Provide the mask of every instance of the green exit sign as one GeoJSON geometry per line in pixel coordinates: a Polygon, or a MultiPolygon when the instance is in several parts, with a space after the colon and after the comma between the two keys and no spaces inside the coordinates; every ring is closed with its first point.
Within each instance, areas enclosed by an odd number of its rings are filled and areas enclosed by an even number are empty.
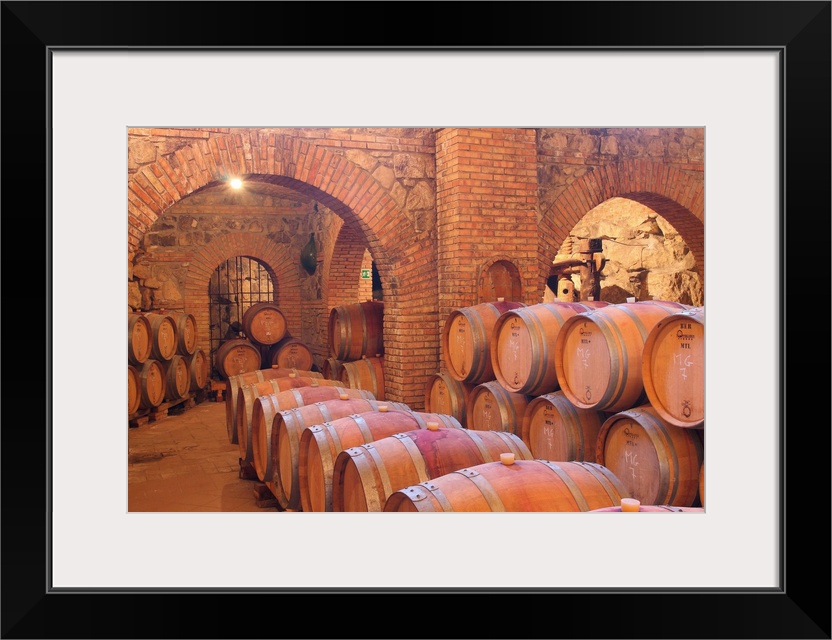
{"type": "Polygon", "coordinates": [[[371,269],[361,269],[361,279],[371,279],[371,269]]]}

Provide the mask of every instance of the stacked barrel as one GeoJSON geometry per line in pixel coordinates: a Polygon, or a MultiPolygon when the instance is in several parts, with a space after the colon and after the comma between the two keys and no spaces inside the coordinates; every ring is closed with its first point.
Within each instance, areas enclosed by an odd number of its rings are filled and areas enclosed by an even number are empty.
{"type": "Polygon", "coordinates": [[[347,387],[371,391],[379,401],[385,398],[383,361],[384,355],[383,317],[384,311],[383,303],[376,300],[333,307],[330,312],[328,323],[328,340],[330,347],[330,356],[325,363],[324,368],[325,378],[342,381],[347,387]]]}
{"type": "Polygon", "coordinates": [[[227,380],[233,376],[273,367],[312,371],[314,362],[312,351],[304,342],[289,333],[285,316],[275,302],[260,302],[254,304],[244,312],[241,325],[244,337],[233,338],[225,341],[218,348],[215,355],[216,370],[222,379],[227,380]]]}
{"type": "Polygon", "coordinates": [[[180,311],[165,312],[161,310],[145,313],[132,311],[128,313],[128,417],[136,416],[143,411],[152,411],[166,402],[177,402],[204,388],[208,381],[208,363],[204,352],[197,347],[197,332],[195,319],[191,314],[180,311]]]}
{"type": "Polygon", "coordinates": [[[531,305],[501,301],[459,309],[448,316],[443,333],[444,370],[429,379],[425,394],[426,410],[444,410],[458,417],[469,430],[515,434],[543,466],[523,462],[509,471],[491,464],[492,479],[482,479],[486,468],[457,471],[454,478],[404,489],[386,510],[601,510],[618,508],[618,504],[595,506],[585,499],[604,485],[605,493],[645,504],[697,510],[704,502],[704,309],[664,300],[630,301],[620,304],[601,302],[553,302],[531,305]],[[533,492],[538,479],[569,487],[575,503],[558,507],[542,496],[537,505],[500,495],[496,487],[504,482],[511,484],[522,475],[525,492],[533,492]],[[446,493],[452,490],[480,494],[455,501],[446,493]]]}

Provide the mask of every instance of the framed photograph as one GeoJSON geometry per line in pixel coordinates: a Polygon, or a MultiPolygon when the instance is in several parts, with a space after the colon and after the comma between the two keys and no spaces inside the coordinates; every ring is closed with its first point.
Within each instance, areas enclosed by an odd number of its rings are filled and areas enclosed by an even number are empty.
{"type": "Polygon", "coordinates": [[[830,206],[830,2],[688,2],[400,3],[62,3],[2,2],[7,267],[4,281],[7,419],[4,431],[2,637],[266,637],[287,635],[273,627],[308,606],[315,612],[310,637],[347,637],[346,623],[365,611],[377,622],[359,635],[485,637],[830,638],[829,517],[816,513],[829,507],[829,446],[826,382],[795,339],[787,346],[787,311],[815,306],[818,264],[828,249],[830,206]],[[120,367],[125,291],[127,130],[140,127],[703,127],[705,131],[705,249],[708,276],[708,510],[699,518],[647,518],[603,531],[581,518],[508,516],[372,520],[340,514],[297,514],[278,523],[259,514],[129,514],[126,507],[125,441],[120,367]],[[459,595],[474,599],[464,621],[417,623],[413,604],[447,607],[459,595]],[[36,195],[34,207],[11,195],[20,183],[36,195]],[[800,385],[787,412],[786,377],[800,385]],[[20,362],[34,363],[34,379],[11,369],[20,362]],[[382,628],[379,603],[387,621],[400,612],[404,619],[382,628]],[[16,302],[25,323],[8,316],[16,302]]]}

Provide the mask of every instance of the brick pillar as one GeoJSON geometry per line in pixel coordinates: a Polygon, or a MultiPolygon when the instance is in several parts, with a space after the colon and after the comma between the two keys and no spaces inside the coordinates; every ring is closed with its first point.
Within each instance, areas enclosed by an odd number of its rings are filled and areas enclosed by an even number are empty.
{"type": "Polygon", "coordinates": [[[437,133],[437,224],[440,334],[448,315],[456,309],[476,304],[480,276],[483,269],[497,260],[508,260],[519,270],[523,293],[521,301],[528,304],[541,301],[528,299],[538,291],[538,231],[536,215],[538,200],[535,129],[494,128],[490,129],[444,129],[437,133]]]}

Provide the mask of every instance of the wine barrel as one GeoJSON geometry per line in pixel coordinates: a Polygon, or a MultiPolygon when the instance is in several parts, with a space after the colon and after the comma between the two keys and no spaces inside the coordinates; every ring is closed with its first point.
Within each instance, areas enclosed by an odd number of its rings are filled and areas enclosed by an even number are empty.
{"type": "Polygon", "coordinates": [[[259,302],[248,308],[243,314],[242,323],[243,329],[247,338],[257,345],[270,346],[282,340],[287,335],[287,321],[277,304],[273,302],[259,302]]]}
{"type": "Polygon", "coordinates": [[[178,331],[175,321],[167,313],[157,312],[152,312],[145,314],[151,326],[151,358],[161,361],[169,361],[177,353],[178,331]]]}
{"type": "Polygon", "coordinates": [[[209,369],[208,360],[205,353],[202,349],[198,348],[190,355],[185,357],[190,375],[190,390],[195,392],[204,389],[208,383],[209,375],[209,369]]]}
{"type": "Polygon", "coordinates": [[[332,511],[332,488],[334,464],[339,454],[349,448],[373,442],[398,433],[416,430],[438,430],[443,427],[447,430],[463,430],[456,418],[443,414],[408,411],[380,411],[357,414],[311,426],[301,433],[298,457],[298,477],[301,508],[305,511],[332,511]]]}
{"type": "Polygon", "coordinates": [[[448,373],[456,380],[473,383],[481,383],[495,379],[490,352],[493,328],[496,322],[503,313],[526,305],[521,302],[512,302],[499,299],[495,302],[489,302],[457,309],[450,313],[444,325],[442,337],[442,350],[448,373]]]}
{"type": "Polygon", "coordinates": [[[181,311],[172,311],[168,313],[177,328],[177,346],[176,353],[185,356],[193,355],[197,348],[197,327],[195,318],[192,314],[181,311]]]}
{"type": "Polygon", "coordinates": [[[529,403],[522,419],[520,436],[537,459],[596,462],[596,447],[598,434],[604,421],[609,417],[605,412],[583,409],[574,406],[560,390],[533,398],[529,403]]]}
{"type": "Polygon", "coordinates": [[[224,380],[236,375],[252,372],[263,369],[261,354],[259,348],[246,338],[235,338],[225,342],[218,347],[215,355],[217,371],[224,380]]]}
{"type": "Polygon", "coordinates": [[[142,383],[139,370],[133,365],[128,364],[128,416],[134,415],[139,409],[141,405],[141,391],[142,383]]]}
{"type": "Polygon", "coordinates": [[[328,321],[328,337],[331,355],[335,358],[342,361],[354,361],[366,356],[384,355],[383,322],[384,302],[368,301],[366,302],[337,306],[331,309],[328,321]]]}
{"type": "Polygon", "coordinates": [[[190,388],[191,380],[191,374],[185,359],[182,355],[174,354],[170,360],[162,363],[165,379],[165,390],[164,399],[171,402],[175,402],[183,399],[187,397],[190,388]]]}
{"type": "MultiPolygon", "coordinates": [[[[274,472],[274,491],[279,505],[284,509],[298,509],[300,505],[300,488],[298,475],[300,438],[305,429],[324,423],[333,423],[347,416],[365,416],[364,420],[354,418],[352,423],[362,425],[367,421],[366,415],[370,413],[412,412],[406,404],[363,399],[350,399],[345,401],[335,400],[305,406],[280,412],[275,416],[272,427],[272,439],[270,447],[274,472]]],[[[397,421],[387,420],[388,425],[405,426],[406,422],[399,417],[397,421]]]]}
{"type": "Polygon", "coordinates": [[[649,334],[644,344],[642,363],[642,378],[647,398],[652,407],[669,423],[683,428],[702,428],[704,424],[704,376],[705,370],[704,307],[697,307],[680,311],[658,321],[649,334]]]}
{"type": "Polygon", "coordinates": [[[265,360],[265,364],[282,368],[295,368],[305,370],[311,370],[314,364],[314,358],[311,349],[300,339],[289,336],[284,338],[273,346],[269,348],[265,360]]]}
{"type": "Polygon", "coordinates": [[[290,389],[281,392],[264,394],[255,398],[251,412],[250,429],[252,462],[259,480],[273,482],[274,473],[270,447],[272,438],[271,434],[275,416],[281,411],[338,399],[345,400],[356,398],[361,399],[376,400],[369,391],[350,389],[340,386],[310,386],[290,389]]]}
{"type": "Polygon", "coordinates": [[[661,504],[687,507],[694,506],[699,487],[699,471],[703,461],[703,442],[697,431],[678,427],[668,423],[648,404],[611,415],[603,424],[597,440],[596,461],[605,466],[621,479],[629,495],[644,504],[661,504]]]}
{"type": "Polygon", "coordinates": [[[251,422],[254,400],[261,395],[278,393],[295,388],[328,386],[340,388],[340,383],[322,378],[289,376],[274,378],[240,387],[237,399],[237,405],[235,422],[237,430],[237,441],[240,451],[240,459],[244,465],[252,464],[253,460],[253,454],[251,436],[251,422]]]}
{"type": "Polygon", "coordinates": [[[228,377],[226,381],[225,395],[226,425],[230,444],[238,444],[236,418],[238,393],[241,386],[280,377],[322,377],[321,373],[276,367],[252,371],[228,377]]]}
{"type": "Polygon", "coordinates": [[[604,507],[619,505],[622,497],[627,497],[626,489],[615,475],[599,464],[579,461],[555,462],[540,460],[516,460],[512,463],[488,462],[463,469],[396,491],[387,498],[384,512],[585,512],[604,507]]]}
{"type": "Polygon", "coordinates": [[[341,371],[341,383],[351,388],[367,390],[373,393],[377,400],[385,400],[385,392],[383,362],[383,357],[363,357],[362,359],[350,362],[344,362],[341,371]]]}
{"type": "Polygon", "coordinates": [[[152,358],[145,361],[140,369],[141,391],[141,398],[140,407],[146,409],[152,409],[161,405],[164,400],[165,394],[165,373],[161,362],[152,358]]]}
{"type": "Polygon", "coordinates": [[[553,301],[506,311],[496,321],[493,329],[491,350],[492,366],[496,380],[510,392],[539,396],[559,389],[555,366],[554,349],[555,340],[566,319],[585,311],[608,306],[609,303],[600,301],[572,302],[553,301]]]}
{"type": "Polygon", "coordinates": [[[475,430],[505,431],[520,436],[522,427],[522,421],[529,403],[533,397],[528,395],[510,392],[495,380],[475,385],[470,394],[467,402],[466,415],[467,428],[475,430]]]}
{"type": "Polygon", "coordinates": [[[329,457],[321,457],[313,442],[305,451],[302,445],[306,434],[302,437],[300,462],[301,474],[301,501],[304,511],[320,511],[353,512],[382,511],[388,497],[394,491],[450,473],[457,470],[488,462],[500,461],[500,453],[512,453],[516,459],[533,460],[532,453],[519,437],[509,433],[494,431],[477,432],[467,429],[432,429],[428,428],[398,433],[369,443],[341,451],[336,457],[331,472],[325,468],[329,457]]]}
{"type": "Polygon", "coordinates": [[[130,313],[128,316],[128,363],[137,366],[142,365],[147,359],[151,357],[152,343],[152,329],[149,321],[146,316],[140,313],[130,313]]]}
{"type": "Polygon", "coordinates": [[[555,366],[560,387],[570,401],[579,408],[613,412],[635,407],[646,401],[642,377],[642,356],[645,339],[658,321],[685,307],[678,303],[659,301],[644,301],[610,305],[574,315],[565,321],[555,341],[555,366]]]}
{"type": "Polygon", "coordinates": [[[446,414],[455,417],[463,427],[467,426],[466,417],[467,413],[467,402],[471,392],[476,385],[472,383],[460,382],[445,372],[437,372],[430,377],[426,385],[424,402],[426,411],[446,414]]]}
{"type": "Polygon", "coordinates": [[[343,361],[337,359],[333,357],[329,357],[324,360],[322,368],[322,374],[324,378],[336,380],[341,380],[341,373],[343,366],[343,361]]]}

